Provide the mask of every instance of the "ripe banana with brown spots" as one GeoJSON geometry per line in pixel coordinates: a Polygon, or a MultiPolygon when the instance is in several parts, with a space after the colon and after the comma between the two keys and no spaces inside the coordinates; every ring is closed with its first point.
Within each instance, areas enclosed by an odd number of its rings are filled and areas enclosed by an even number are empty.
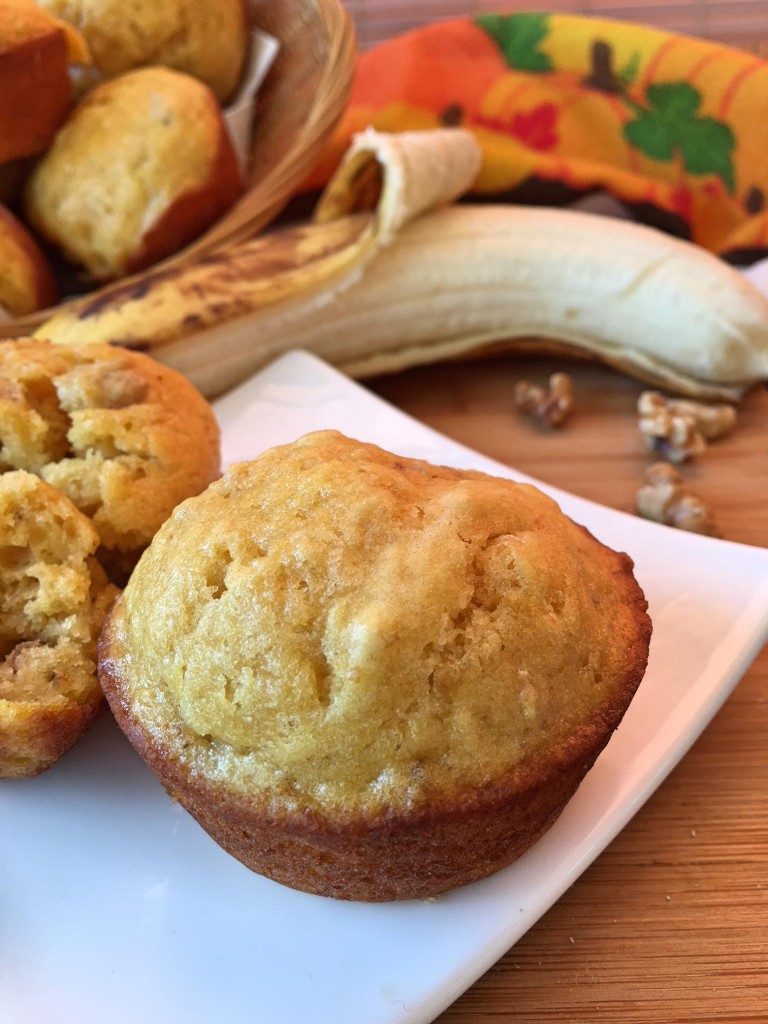
{"type": "Polygon", "coordinates": [[[485,351],[515,350],[575,353],[598,359],[649,382],[696,397],[737,399],[749,386],[768,377],[768,300],[735,270],[697,246],[634,223],[569,210],[487,205],[456,206],[451,202],[470,186],[481,159],[471,135],[459,129],[388,136],[369,131],[358,137],[318,206],[314,221],[239,244],[189,266],[158,271],[134,282],[111,287],[53,317],[35,335],[60,343],[99,341],[139,348],[188,375],[207,396],[220,394],[285,350],[309,349],[353,376],[363,376],[485,351]]]}

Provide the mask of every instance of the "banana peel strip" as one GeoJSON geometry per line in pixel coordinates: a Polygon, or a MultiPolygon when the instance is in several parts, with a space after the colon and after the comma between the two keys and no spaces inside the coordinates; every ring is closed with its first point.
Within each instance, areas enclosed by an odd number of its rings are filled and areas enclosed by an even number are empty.
{"type": "MultiPolygon", "coordinates": [[[[39,327],[33,336],[61,344],[103,342],[144,350],[165,362],[162,346],[170,341],[249,314],[256,330],[260,311],[278,303],[298,303],[294,314],[315,309],[359,279],[367,265],[383,247],[391,244],[402,227],[428,210],[454,201],[469,189],[481,168],[481,152],[472,135],[461,128],[385,135],[369,130],[356,136],[335,176],[329,183],[317,209],[314,222],[284,229],[222,250],[189,265],[171,267],[144,275],[141,279],[103,289],[95,297],[70,305],[39,327]]],[[[260,335],[256,333],[253,369],[265,361],[259,358],[260,335]]],[[[215,360],[219,353],[211,352],[208,359],[215,360]]]]}
{"type": "Polygon", "coordinates": [[[355,136],[339,168],[324,190],[313,216],[315,223],[326,223],[360,210],[375,209],[373,233],[378,246],[391,244],[405,226],[421,214],[452,202],[468,191],[481,169],[482,154],[471,133],[458,129],[386,134],[370,129],[355,136]]]}
{"type": "Polygon", "coordinates": [[[209,398],[234,386],[276,356],[295,347],[309,349],[355,377],[394,371],[414,365],[499,350],[575,354],[605,362],[641,379],[694,397],[737,400],[750,385],[768,376],[768,300],[743,277],[707,251],[640,225],[573,211],[524,207],[448,205],[471,185],[481,158],[471,134],[459,129],[389,135],[370,130],[357,136],[318,205],[314,221],[234,246],[189,266],[172,268],[105,292],[54,317],[36,335],[59,343],[108,342],[142,349],[189,376],[209,398]]]}

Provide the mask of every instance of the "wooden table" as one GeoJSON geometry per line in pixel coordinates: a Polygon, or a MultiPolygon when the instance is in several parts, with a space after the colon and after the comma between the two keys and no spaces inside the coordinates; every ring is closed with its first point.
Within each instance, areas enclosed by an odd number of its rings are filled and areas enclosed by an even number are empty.
{"type": "MultiPolygon", "coordinates": [[[[443,1024],[477,1024],[502,1021],[634,1024],[768,1022],[768,649],[764,649],[717,717],[673,773],[612,844],[532,930],[438,1020],[443,1024]]],[[[421,368],[367,383],[383,397],[449,436],[537,478],[618,509],[633,511],[636,488],[650,459],[643,446],[634,409],[642,385],[605,368],[509,358],[421,368]],[[573,376],[578,402],[573,418],[559,431],[543,433],[513,409],[514,381],[523,378],[543,384],[554,369],[567,369],[573,376]]],[[[768,392],[756,390],[743,401],[736,430],[682,470],[688,483],[709,503],[725,538],[768,547],[768,392]]]]}

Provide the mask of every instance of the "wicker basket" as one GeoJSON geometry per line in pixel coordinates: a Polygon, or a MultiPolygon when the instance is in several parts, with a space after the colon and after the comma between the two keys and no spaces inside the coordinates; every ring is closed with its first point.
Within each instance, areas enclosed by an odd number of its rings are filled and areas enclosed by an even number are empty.
{"type": "MultiPolygon", "coordinates": [[[[237,204],[217,223],[193,243],[164,262],[163,266],[189,261],[254,235],[276,216],[311,169],[344,108],[354,72],[357,51],[353,26],[340,0],[248,0],[253,23],[280,41],[280,52],[259,92],[247,190],[237,204]]],[[[29,334],[64,305],[15,319],[2,325],[3,336],[12,337],[29,334]]],[[[129,280],[139,280],[151,269],[129,280]]]]}

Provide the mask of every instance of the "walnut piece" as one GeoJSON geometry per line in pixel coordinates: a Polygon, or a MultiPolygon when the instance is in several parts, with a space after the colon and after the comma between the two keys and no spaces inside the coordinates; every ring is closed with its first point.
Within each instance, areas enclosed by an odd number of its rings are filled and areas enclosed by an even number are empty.
{"type": "Polygon", "coordinates": [[[651,451],[661,454],[671,462],[681,463],[705,450],[708,442],[722,436],[732,428],[736,420],[736,410],[728,405],[711,405],[683,399],[668,399],[655,391],[643,391],[638,400],[639,426],[647,447],[651,451]]]}
{"type": "Polygon", "coordinates": [[[548,390],[525,381],[519,381],[515,386],[514,401],[517,408],[532,415],[543,425],[553,428],[561,426],[573,408],[573,386],[571,378],[566,373],[556,373],[550,376],[548,390]]]}
{"type": "Polygon", "coordinates": [[[702,436],[708,441],[716,440],[730,431],[736,423],[736,410],[733,406],[725,404],[708,404],[685,399],[668,400],[668,404],[673,414],[693,418],[702,436]]]}
{"type": "Polygon", "coordinates": [[[719,538],[720,534],[707,507],[699,497],[684,488],[681,476],[669,462],[656,462],[646,470],[644,485],[637,491],[636,504],[638,514],[644,518],[680,529],[719,538]]]}

